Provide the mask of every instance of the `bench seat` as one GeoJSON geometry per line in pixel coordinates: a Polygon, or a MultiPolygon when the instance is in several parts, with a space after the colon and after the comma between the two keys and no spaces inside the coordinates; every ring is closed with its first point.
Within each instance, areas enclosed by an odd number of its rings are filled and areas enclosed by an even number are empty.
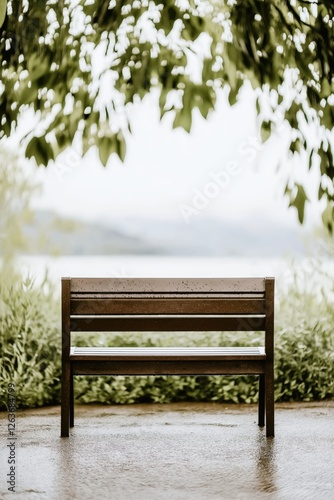
{"type": "Polygon", "coordinates": [[[227,357],[230,359],[261,360],[265,360],[265,351],[264,347],[173,347],[136,347],[132,348],[126,347],[72,347],[70,353],[70,357],[73,361],[87,358],[91,360],[121,360],[134,359],[138,358],[144,361],[152,359],[159,361],[167,360],[203,360],[220,359],[225,361],[227,357]]]}
{"type": "Polygon", "coordinates": [[[243,347],[146,347],[124,348],[92,347],[72,347],[70,353],[70,359],[72,366],[72,375],[79,375],[93,374],[98,375],[220,375],[240,374],[263,375],[265,371],[265,363],[266,357],[264,348],[258,347],[249,348],[243,347]]]}

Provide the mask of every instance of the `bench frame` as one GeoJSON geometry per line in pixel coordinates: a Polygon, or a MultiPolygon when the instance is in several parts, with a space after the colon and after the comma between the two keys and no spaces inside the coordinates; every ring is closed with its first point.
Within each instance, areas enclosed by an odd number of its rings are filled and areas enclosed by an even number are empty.
{"type": "Polygon", "coordinates": [[[73,375],[216,375],[249,374],[259,376],[258,425],[262,427],[266,424],[266,437],[274,437],[274,278],[185,278],[62,278],[62,383],[61,406],[61,437],[69,437],[69,427],[74,427],[74,402],[73,375]],[[71,332],[152,331],[264,331],[264,348],[205,348],[81,348],[71,347],[71,332]]]}

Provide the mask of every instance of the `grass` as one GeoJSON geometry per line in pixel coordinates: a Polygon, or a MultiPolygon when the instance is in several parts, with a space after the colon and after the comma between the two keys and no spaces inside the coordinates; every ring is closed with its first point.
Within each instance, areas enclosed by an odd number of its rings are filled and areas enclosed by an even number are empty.
{"type": "MultiPolygon", "coordinates": [[[[0,408],[5,411],[7,402],[7,388],[10,383],[15,384],[17,408],[35,407],[60,403],[61,360],[60,355],[60,315],[59,300],[55,299],[55,291],[46,277],[41,286],[36,287],[31,279],[22,282],[20,277],[13,272],[1,270],[0,275],[0,408]]],[[[314,401],[332,398],[334,394],[334,288],[330,279],[315,266],[307,272],[293,275],[287,287],[277,293],[275,335],[275,395],[277,401],[314,401]]],[[[257,377],[239,376],[224,377],[218,376],[162,376],[132,377],[119,376],[115,377],[76,377],[75,388],[76,400],[81,403],[125,404],[139,402],[205,401],[252,403],[257,401],[257,377]]],[[[166,334],[146,333],[136,333],[116,334],[108,336],[108,346],[214,345],[258,345],[262,343],[262,334],[216,332],[212,333],[189,333],[166,334]]],[[[76,338],[78,345],[97,345],[104,341],[100,334],[80,335],[76,338]]]]}

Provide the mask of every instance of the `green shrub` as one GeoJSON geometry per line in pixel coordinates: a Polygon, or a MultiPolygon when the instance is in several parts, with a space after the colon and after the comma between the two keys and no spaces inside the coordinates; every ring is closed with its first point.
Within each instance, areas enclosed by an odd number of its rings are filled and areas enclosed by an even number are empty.
{"type": "Polygon", "coordinates": [[[59,312],[58,301],[54,301],[54,291],[47,279],[38,287],[34,287],[33,281],[29,278],[24,282],[12,271],[0,271],[0,408],[5,410],[7,399],[7,390],[9,382],[15,384],[16,403],[18,407],[34,407],[59,402],[60,384],[60,351],[59,312]]]}
{"type": "Polygon", "coordinates": [[[276,399],[280,401],[305,401],[320,400],[334,397],[334,295],[333,278],[324,273],[318,266],[312,266],[300,276],[295,275],[289,290],[280,294],[276,310],[277,323],[276,330],[275,355],[275,388],[276,399]]]}
{"type": "MultiPolygon", "coordinates": [[[[22,283],[19,277],[11,272],[0,273],[0,401],[1,409],[6,409],[6,392],[9,383],[14,383],[16,388],[16,400],[18,407],[32,407],[59,403],[61,370],[60,319],[59,300],[54,300],[54,291],[47,278],[40,287],[33,286],[32,279],[22,283]]],[[[314,286],[307,288],[297,275],[284,292],[278,290],[276,310],[275,375],[276,401],[304,401],[319,400],[334,397],[334,314],[333,287],[314,286]]],[[[202,376],[92,377],[76,377],[75,388],[76,400],[81,403],[93,403],[120,404],[140,402],[203,401],[234,402],[257,402],[257,378],[244,376],[221,377],[217,376],[202,376]]],[[[238,346],[263,344],[263,333],[236,333],[224,332],[207,333],[190,332],[186,333],[127,333],[104,336],[100,334],[76,334],[76,345],[99,345],[120,346],[225,345],[238,346]]],[[[319,283],[324,282],[319,274],[319,283]]]]}

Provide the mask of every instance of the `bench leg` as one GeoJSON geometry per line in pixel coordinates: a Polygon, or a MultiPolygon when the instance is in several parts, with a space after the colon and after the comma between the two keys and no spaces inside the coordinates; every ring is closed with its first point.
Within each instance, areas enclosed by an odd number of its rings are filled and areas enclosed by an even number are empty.
{"type": "Polygon", "coordinates": [[[265,425],[265,376],[263,375],[259,375],[259,390],[258,411],[258,425],[262,427],[265,425]]]}
{"type": "Polygon", "coordinates": [[[265,378],[265,399],[266,421],[266,437],[274,437],[274,381],[273,370],[272,368],[267,371],[265,378]]]}
{"type": "Polygon", "coordinates": [[[61,437],[69,437],[69,416],[70,410],[70,377],[71,373],[70,372],[70,363],[65,363],[67,364],[63,364],[62,371],[62,380],[61,403],[61,437]]]}
{"type": "Polygon", "coordinates": [[[70,374],[70,423],[70,427],[74,427],[74,387],[73,385],[74,381],[73,376],[72,369],[71,367],[70,374]]]}

